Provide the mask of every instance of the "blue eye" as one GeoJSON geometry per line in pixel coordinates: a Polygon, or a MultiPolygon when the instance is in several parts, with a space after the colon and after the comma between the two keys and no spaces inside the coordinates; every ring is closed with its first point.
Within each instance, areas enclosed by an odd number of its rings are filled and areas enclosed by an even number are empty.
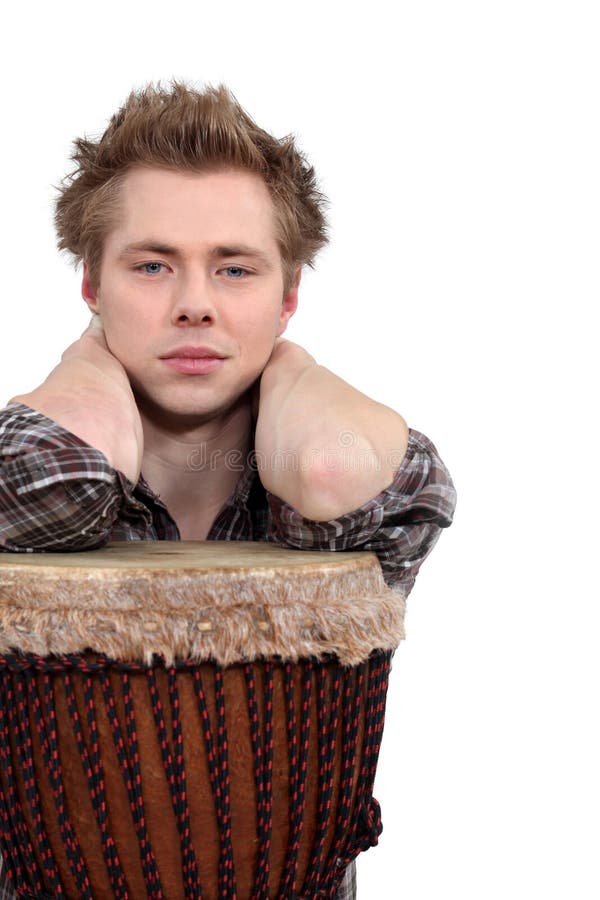
{"type": "Polygon", "coordinates": [[[160,274],[160,269],[163,269],[163,264],[156,262],[149,262],[137,267],[139,271],[142,271],[146,274],[153,275],[160,274]]]}
{"type": "Polygon", "coordinates": [[[243,276],[248,274],[247,270],[244,269],[238,266],[230,266],[225,269],[226,272],[231,273],[234,280],[239,280],[243,276]]]}

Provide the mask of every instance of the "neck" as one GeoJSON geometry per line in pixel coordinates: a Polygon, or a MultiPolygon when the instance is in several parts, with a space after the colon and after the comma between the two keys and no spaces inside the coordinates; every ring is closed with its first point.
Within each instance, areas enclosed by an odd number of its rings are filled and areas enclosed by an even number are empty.
{"type": "Polygon", "coordinates": [[[158,494],[177,521],[197,513],[200,508],[205,515],[215,515],[233,491],[245,466],[250,447],[252,424],[251,404],[246,398],[225,413],[199,425],[181,426],[175,429],[140,411],[144,433],[143,476],[154,492],[158,494]]]}

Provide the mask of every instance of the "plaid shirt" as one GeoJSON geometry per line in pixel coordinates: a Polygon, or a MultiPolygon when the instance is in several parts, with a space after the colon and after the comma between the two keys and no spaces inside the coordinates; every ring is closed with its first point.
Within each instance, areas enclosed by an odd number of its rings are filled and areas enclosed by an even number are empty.
{"type": "MultiPolygon", "coordinates": [[[[141,476],[136,486],[110,465],[103,454],[40,413],[22,404],[11,404],[0,412],[0,550],[18,552],[96,549],[110,540],[180,540],[179,529],[165,505],[141,476]]],[[[387,584],[408,595],[421,565],[440,536],[441,529],[451,525],[456,499],[453,483],[431,440],[410,428],[407,451],[390,486],[360,508],[326,523],[308,520],[281,499],[264,490],[255,467],[248,460],[235,489],[212,524],[207,540],[269,541],[289,548],[321,550],[347,550],[359,548],[377,553],[387,584]]],[[[336,900],[353,900],[356,896],[355,866],[350,865],[336,900]]],[[[3,887],[0,873],[0,900],[13,897],[9,889],[3,887]]]]}

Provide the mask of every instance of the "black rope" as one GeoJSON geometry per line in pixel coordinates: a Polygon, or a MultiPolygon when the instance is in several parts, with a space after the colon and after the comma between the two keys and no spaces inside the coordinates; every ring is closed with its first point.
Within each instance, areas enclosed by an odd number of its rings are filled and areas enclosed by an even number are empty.
{"type": "Polygon", "coordinates": [[[124,783],[127,791],[132,819],[138,841],[143,872],[148,893],[148,900],[164,900],[160,879],[154,854],[147,831],[141,787],[141,776],[139,766],[139,752],[128,673],[122,672],[122,686],[125,711],[125,724],[129,742],[124,741],[108,674],[105,670],[100,673],[100,679],[110,726],[124,783]]]}
{"type": "MultiPolygon", "coordinates": [[[[18,747],[21,763],[25,794],[31,814],[36,845],[38,849],[48,885],[59,898],[64,895],[59,873],[53,856],[47,834],[43,823],[44,819],[41,808],[41,804],[33,762],[32,737],[30,731],[28,713],[23,681],[15,678],[14,688],[15,692],[16,712],[20,737],[18,747]]],[[[32,674],[30,670],[24,674],[27,681],[31,680],[32,674]]]]}
{"type": "Polygon", "coordinates": [[[43,756],[46,774],[49,780],[57,814],[59,829],[69,865],[80,896],[84,900],[93,900],[91,889],[80,846],[70,821],[67,808],[57,744],[56,719],[51,686],[48,676],[44,674],[43,678],[46,710],[43,710],[35,678],[28,678],[29,706],[33,711],[35,725],[37,730],[39,743],[43,756]]]}
{"type": "Polygon", "coordinates": [[[2,836],[3,854],[7,872],[13,884],[18,884],[28,874],[33,881],[36,890],[42,891],[42,877],[29,837],[28,827],[25,822],[15,780],[12,762],[10,738],[11,732],[18,740],[18,735],[13,729],[13,720],[14,699],[12,681],[8,673],[2,673],[4,677],[0,680],[0,757],[6,787],[2,786],[2,817],[3,831],[2,836]]]}
{"type": "Polygon", "coordinates": [[[286,707],[289,759],[289,805],[290,827],[288,842],[288,849],[277,900],[286,900],[297,895],[296,885],[298,878],[298,858],[304,819],[306,778],[310,731],[310,721],[313,665],[310,661],[299,662],[295,667],[288,661],[284,668],[284,692],[286,707]],[[298,669],[301,679],[301,712],[300,737],[298,742],[298,735],[294,683],[294,668],[298,669]]]}
{"type": "Polygon", "coordinates": [[[257,697],[255,668],[253,664],[244,665],[247,691],[251,738],[254,760],[254,770],[257,804],[257,834],[258,840],[257,861],[253,896],[253,900],[268,900],[268,890],[270,863],[269,857],[272,827],[272,769],[273,747],[272,716],[273,663],[264,663],[263,711],[263,728],[261,725],[257,697]]]}
{"type": "MultiPolygon", "coordinates": [[[[34,654],[0,654],[0,842],[8,878],[22,898],[63,897],[65,889],[45,830],[33,752],[40,750],[67,862],[81,900],[90,900],[92,893],[81,848],[69,814],[61,767],[54,680],[63,686],[67,708],[98,827],[102,852],[113,894],[119,900],[128,900],[126,881],[110,829],[93,686],[98,683],[128,798],[149,899],[162,900],[163,891],[145,820],[137,730],[131,677],[139,673],[146,678],[162,759],[180,839],[185,898],[202,898],[196,855],[191,837],[184,745],[177,674],[191,671],[201,723],[220,839],[218,891],[222,900],[237,900],[231,821],[231,787],[229,778],[225,672],[215,663],[204,664],[214,677],[215,721],[210,715],[198,662],[184,659],[167,668],[159,656],[150,665],[112,660],[104,655],[40,657],[34,654]],[[169,737],[156,682],[156,671],[165,671],[172,727],[169,737]],[[124,716],[117,713],[111,673],[119,673],[124,716]],[[85,712],[79,710],[71,673],[80,678],[85,712]],[[22,772],[22,789],[15,778],[15,764],[22,772]]],[[[288,846],[277,891],[278,900],[334,897],[347,865],[360,851],[376,844],[382,827],[379,806],[372,793],[382,735],[391,653],[375,653],[359,667],[344,668],[332,657],[295,663],[271,659],[260,664],[244,664],[256,793],[257,824],[255,876],[251,900],[268,900],[270,887],[270,852],[273,826],[274,668],[281,671],[288,750],[289,818],[288,846]],[[314,743],[318,761],[317,819],[303,886],[298,885],[299,850],[305,826],[307,777],[311,730],[316,727],[314,743]]]]}
{"type": "Polygon", "coordinates": [[[100,837],[103,854],[113,892],[118,900],[127,900],[128,896],[125,884],[125,879],[114,841],[109,831],[108,814],[105,792],[103,771],[100,759],[98,738],[95,717],[91,717],[90,734],[91,750],[86,746],[74,689],[68,670],[63,676],[63,687],[68,710],[80,757],[83,772],[87,779],[93,808],[100,833],[100,837]]]}
{"type": "Polygon", "coordinates": [[[352,810],[352,801],[356,780],[355,776],[358,736],[360,723],[361,697],[364,680],[364,664],[356,669],[345,672],[342,737],[342,763],[336,825],[333,843],[329,852],[329,871],[334,872],[339,868],[345,869],[344,854],[344,846],[347,842],[352,810]]]}
{"type": "Polygon", "coordinates": [[[302,892],[309,897],[320,889],[326,889],[327,885],[322,878],[324,859],[324,845],[332,811],[333,797],[333,766],[339,718],[341,685],[343,670],[338,664],[330,668],[318,667],[317,712],[319,743],[319,787],[317,811],[317,826],[313,844],[313,850],[302,892]]]}
{"type": "MultiPolygon", "coordinates": [[[[236,900],[237,892],[233,860],[229,789],[228,773],[219,766],[219,757],[226,759],[227,740],[224,724],[224,712],[217,715],[217,733],[222,729],[221,746],[216,752],[213,737],[213,732],[200,670],[196,668],[193,673],[195,690],[204,736],[207,755],[208,769],[217,819],[220,843],[220,850],[218,880],[220,897],[236,900]]],[[[222,677],[218,678],[215,670],[215,695],[218,708],[224,704],[222,677]]]]}
{"type": "MultiPolygon", "coordinates": [[[[185,768],[183,761],[183,741],[180,725],[173,727],[174,739],[177,743],[177,759],[174,758],[174,750],[168,738],[164,715],[156,681],[155,669],[148,669],[147,676],[148,689],[166,777],[180,838],[182,854],[182,872],[185,890],[192,896],[201,900],[202,891],[198,875],[197,862],[191,839],[189,809],[187,801],[187,784],[185,768]]],[[[179,701],[173,668],[169,672],[169,693],[171,709],[175,706],[178,711],[179,701]]]]}

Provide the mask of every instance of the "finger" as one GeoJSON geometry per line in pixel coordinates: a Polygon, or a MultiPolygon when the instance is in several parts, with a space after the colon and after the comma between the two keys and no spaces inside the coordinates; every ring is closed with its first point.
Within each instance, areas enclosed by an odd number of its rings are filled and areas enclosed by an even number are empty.
{"type": "Polygon", "coordinates": [[[85,335],[98,335],[103,331],[103,327],[101,318],[99,314],[93,313],[87,326],[81,334],[80,337],[83,337],[85,335]]]}
{"type": "Polygon", "coordinates": [[[96,313],[93,313],[90,322],[89,327],[92,329],[97,328],[102,328],[102,322],[100,314],[96,313]]]}
{"type": "Polygon", "coordinates": [[[258,418],[260,398],[260,377],[255,383],[251,389],[251,412],[252,418],[255,423],[258,418]]]}
{"type": "Polygon", "coordinates": [[[87,328],[83,333],[81,337],[85,337],[90,338],[104,349],[109,349],[101,317],[97,314],[94,314],[87,328]]]}
{"type": "Polygon", "coordinates": [[[91,334],[103,332],[103,328],[101,318],[98,313],[93,313],[90,321],[81,336],[85,334],[91,334]]]}

